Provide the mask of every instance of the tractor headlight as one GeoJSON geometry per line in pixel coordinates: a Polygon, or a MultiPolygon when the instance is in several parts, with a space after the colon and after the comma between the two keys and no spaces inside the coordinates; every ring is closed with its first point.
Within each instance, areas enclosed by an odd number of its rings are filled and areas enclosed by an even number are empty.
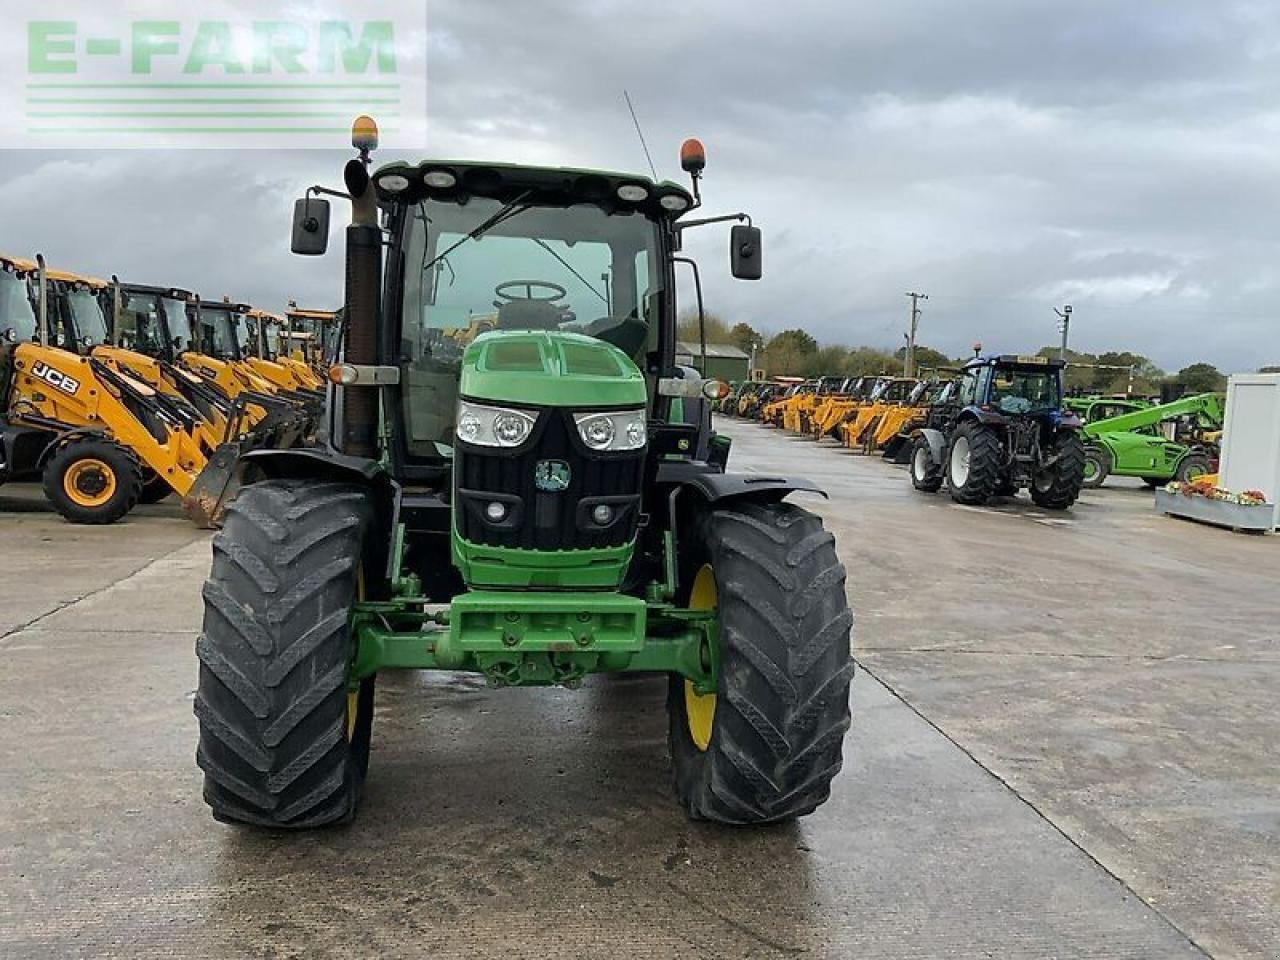
{"type": "Polygon", "coordinates": [[[522,411],[481,405],[463,401],[459,403],[455,430],[456,438],[467,443],[480,446],[511,448],[519,446],[529,437],[535,423],[535,417],[522,411]]]}
{"type": "Polygon", "coordinates": [[[631,411],[574,414],[574,420],[583,443],[594,451],[628,451],[643,448],[648,440],[644,410],[631,411]]]}

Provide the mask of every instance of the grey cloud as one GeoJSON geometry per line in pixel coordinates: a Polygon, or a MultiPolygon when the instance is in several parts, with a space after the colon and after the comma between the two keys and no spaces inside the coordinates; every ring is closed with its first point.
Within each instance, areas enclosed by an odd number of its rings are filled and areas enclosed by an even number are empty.
{"type": "MultiPolygon", "coordinates": [[[[1272,3],[1151,0],[1030,3],[1020,0],[774,4],[431,0],[429,122],[431,154],[640,169],[644,162],[620,93],[632,91],[661,175],[676,176],[675,150],[683,136],[701,135],[711,154],[705,192],[711,212],[747,208],[766,231],[766,278],[756,285],[727,279],[724,234],[713,229],[692,237],[689,247],[702,261],[710,306],[770,330],[803,324],[824,340],[897,346],[905,318],[907,288],[928,291],[923,340],[958,355],[977,337],[995,349],[1033,349],[1056,339],[1052,305],[1070,297],[1076,307],[1075,341],[1082,349],[1138,349],[1168,369],[1204,358],[1232,370],[1280,361],[1275,315],[1280,286],[1277,211],[1280,207],[1280,12],[1272,3]]],[[[289,296],[324,304],[340,300],[341,264],[290,257],[285,248],[291,198],[312,181],[337,181],[344,153],[332,153],[0,154],[0,248],[24,254],[39,248],[66,265],[249,298],[278,309],[289,296]]]]}

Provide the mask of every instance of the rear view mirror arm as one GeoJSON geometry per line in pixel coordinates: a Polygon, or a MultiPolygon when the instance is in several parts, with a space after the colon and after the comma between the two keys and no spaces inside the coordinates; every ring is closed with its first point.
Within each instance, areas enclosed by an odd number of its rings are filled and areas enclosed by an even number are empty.
{"type": "Polygon", "coordinates": [[[687,229],[712,224],[732,221],[741,222],[745,221],[748,225],[752,225],[751,217],[744,212],[734,214],[688,221],[678,222],[675,226],[677,231],[681,232],[687,229]]]}
{"type": "Polygon", "coordinates": [[[317,185],[314,185],[306,191],[308,197],[315,195],[323,195],[346,200],[353,199],[349,193],[328,188],[317,185]]]}

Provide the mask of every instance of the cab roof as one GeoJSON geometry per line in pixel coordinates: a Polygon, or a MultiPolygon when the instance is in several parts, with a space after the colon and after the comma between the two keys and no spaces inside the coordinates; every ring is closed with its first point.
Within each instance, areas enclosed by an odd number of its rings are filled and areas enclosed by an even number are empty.
{"type": "Polygon", "coordinates": [[[997,355],[993,354],[985,356],[973,358],[965,364],[965,369],[983,366],[1012,366],[1016,367],[1062,369],[1067,365],[1062,359],[1035,355],[1015,355],[1005,354],[997,355]]]}
{"type": "Polygon", "coordinates": [[[0,253],[0,263],[14,270],[21,272],[33,271],[37,269],[38,265],[33,261],[0,253]]]}
{"type": "MultiPolygon", "coordinates": [[[[108,287],[109,282],[90,276],[52,268],[46,268],[46,275],[49,280],[70,283],[82,283],[100,289],[108,287]]],[[[15,257],[0,253],[0,262],[20,272],[36,272],[39,267],[36,261],[15,257]]]]}
{"type": "Polygon", "coordinates": [[[290,308],[287,312],[287,316],[292,317],[297,317],[305,319],[315,319],[323,321],[332,320],[336,318],[337,314],[335,311],[327,311],[315,309],[303,308],[290,308]]]}
{"type": "Polygon", "coordinates": [[[253,310],[252,306],[246,303],[234,302],[227,299],[221,300],[212,300],[208,301],[204,300],[199,301],[199,307],[202,312],[206,310],[218,310],[232,312],[240,314],[251,312],[253,310]]]}
{"type": "Polygon", "coordinates": [[[402,201],[414,202],[428,197],[446,200],[472,195],[484,196],[510,203],[528,192],[530,202],[552,206],[589,202],[619,211],[638,210],[656,218],[674,220],[693,207],[693,197],[682,185],[669,180],[658,182],[641,175],[583,168],[530,166],[518,164],[443,160],[425,160],[416,165],[401,161],[383,165],[372,175],[379,199],[385,202],[402,201]],[[398,174],[410,180],[408,189],[393,193],[386,191],[378,181],[389,174],[398,174]],[[457,181],[450,188],[432,188],[423,179],[428,172],[450,173],[457,181]],[[637,186],[645,189],[647,196],[643,201],[625,201],[618,196],[618,190],[625,186],[637,186]],[[686,202],[680,210],[668,210],[660,202],[666,196],[678,196],[686,202]]]}
{"type": "Polygon", "coordinates": [[[96,289],[104,289],[110,286],[109,282],[92,276],[79,274],[69,271],[53,269],[48,269],[46,274],[49,280],[68,283],[78,283],[87,285],[96,289]]]}
{"type": "Polygon", "coordinates": [[[154,295],[187,301],[194,298],[195,294],[191,291],[180,288],[167,287],[130,283],[121,283],[121,289],[127,293],[135,293],[147,295],[154,295]]]}

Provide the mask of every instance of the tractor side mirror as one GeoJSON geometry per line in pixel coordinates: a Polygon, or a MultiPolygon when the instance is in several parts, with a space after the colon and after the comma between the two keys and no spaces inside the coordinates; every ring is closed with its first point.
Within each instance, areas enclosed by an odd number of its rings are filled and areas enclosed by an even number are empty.
{"type": "Polygon", "coordinates": [[[295,254],[310,256],[323,255],[327,249],[330,219],[330,205],[328,201],[320,198],[306,197],[296,201],[294,210],[291,245],[291,251],[295,254]]]}
{"type": "Polygon", "coordinates": [[[736,225],[731,229],[730,242],[731,270],[733,277],[744,280],[759,280],[762,275],[762,234],[759,228],[747,225],[736,225]]]}

